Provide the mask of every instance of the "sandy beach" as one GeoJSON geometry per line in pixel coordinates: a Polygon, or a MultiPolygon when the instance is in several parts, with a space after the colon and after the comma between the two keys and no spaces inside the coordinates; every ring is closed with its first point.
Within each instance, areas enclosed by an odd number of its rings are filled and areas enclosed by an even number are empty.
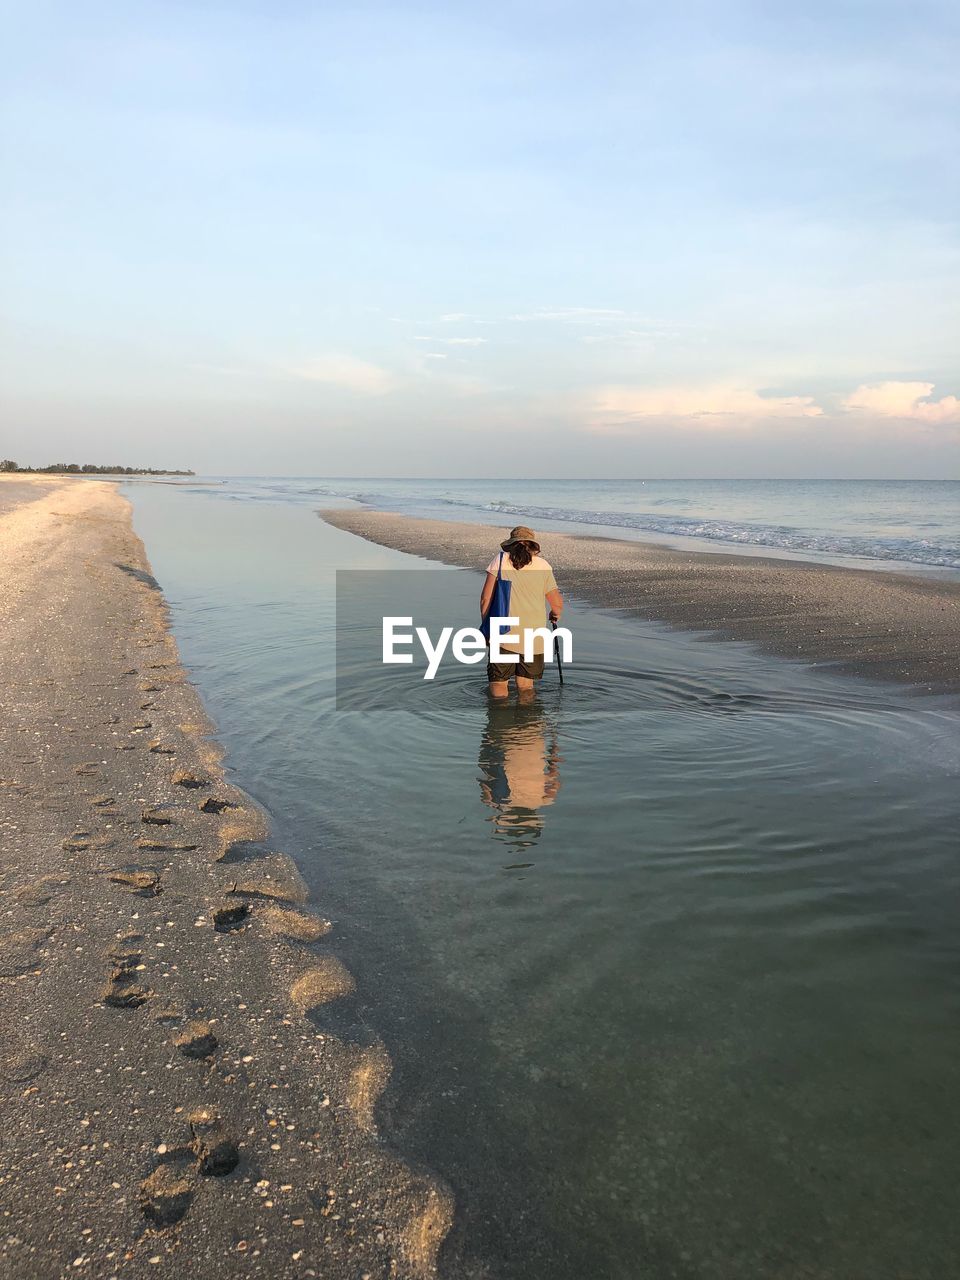
{"type": "MultiPolygon", "coordinates": [[[[929,692],[960,692],[960,584],[956,580],[736,554],[683,551],[647,543],[558,533],[541,534],[542,551],[554,567],[562,589],[570,597],[689,630],[756,644],[763,651],[826,666],[838,671],[915,686],[929,692]]],[[[488,525],[422,519],[368,509],[321,511],[326,522],[384,546],[451,565],[484,568],[503,533],[488,525]]]]}
{"type": "Polygon", "coordinates": [[[326,1006],[349,1007],[356,981],[337,956],[336,930],[311,903],[294,860],[270,847],[267,822],[248,797],[226,782],[210,724],[177,656],[162,597],[121,495],[104,481],[0,480],[0,689],[0,844],[3,856],[0,1006],[7,1034],[0,1062],[3,1162],[0,1195],[5,1221],[0,1270],[18,1277],[171,1275],[297,1277],[430,1277],[453,1211],[449,1194],[433,1177],[404,1163],[377,1136],[374,1108],[391,1072],[389,1058],[375,1037],[360,1044],[330,1031],[326,1006]]]}

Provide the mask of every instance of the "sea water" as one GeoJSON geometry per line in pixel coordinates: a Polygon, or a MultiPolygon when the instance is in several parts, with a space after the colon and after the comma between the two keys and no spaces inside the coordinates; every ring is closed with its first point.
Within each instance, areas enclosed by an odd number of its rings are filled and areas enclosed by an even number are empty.
{"type": "Polygon", "coordinates": [[[769,554],[858,565],[960,570],[960,481],[672,480],[304,479],[291,480],[264,478],[224,484],[224,496],[247,502],[277,499],[323,505],[324,498],[350,498],[387,510],[424,517],[482,522],[502,526],[524,523],[545,530],[601,534],[707,549],[769,554]]]}
{"type": "MultiPolygon", "coordinates": [[[[328,943],[356,974],[359,992],[344,1021],[384,1038],[395,1067],[378,1115],[385,1139],[450,1182],[458,1217],[443,1259],[447,1275],[515,1280],[771,1280],[927,1280],[957,1273],[960,1254],[957,1223],[960,954],[957,927],[960,736],[955,703],[851,679],[569,603],[576,655],[562,688],[549,670],[535,706],[488,708],[478,668],[453,669],[419,702],[392,709],[384,682],[366,711],[337,706],[335,672],[335,570],[426,570],[426,562],[372,545],[321,522],[317,482],[266,481],[130,486],[136,523],[169,604],[181,653],[217,724],[232,778],[269,811],[275,846],[296,857],[334,931],[328,943]]],[[[792,512],[765,521],[788,526],[792,512]]]]}

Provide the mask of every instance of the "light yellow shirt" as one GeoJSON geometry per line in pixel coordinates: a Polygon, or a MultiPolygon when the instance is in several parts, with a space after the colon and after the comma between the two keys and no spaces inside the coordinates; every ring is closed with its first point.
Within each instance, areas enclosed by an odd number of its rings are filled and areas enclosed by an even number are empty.
{"type": "MultiPolygon", "coordinates": [[[[503,552],[501,577],[511,583],[510,616],[519,618],[518,630],[521,637],[526,629],[542,628],[547,626],[547,608],[545,598],[548,592],[557,590],[557,585],[551,565],[540,555],[535,554],[529,564],[518,570],[513,565],[507,552],[503,552]]],[[[499,553],[490,563],[486,572],[496,575],[500,559],[499,553]]],[[[522,651],[523,644],[500,643],[504,651],[522,651]]],[[[543,637],[536,637],[533,652],[539,654],[545,651],[543,637]]]]}

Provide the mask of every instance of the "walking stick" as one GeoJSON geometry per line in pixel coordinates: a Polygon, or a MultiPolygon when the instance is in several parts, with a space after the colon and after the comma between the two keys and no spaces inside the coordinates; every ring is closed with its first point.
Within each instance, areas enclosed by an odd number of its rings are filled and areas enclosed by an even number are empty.
{"type": "MultiPolygon", "coordinates": [[[[553,643],[553,650],[558,672],[560,684],[563,685],[564,681],[561,654],[561,649],[557,645],[554,634],[553,643]]],[[[556,622],[551,620],[552,631],[556,633],[556,622]]]]}

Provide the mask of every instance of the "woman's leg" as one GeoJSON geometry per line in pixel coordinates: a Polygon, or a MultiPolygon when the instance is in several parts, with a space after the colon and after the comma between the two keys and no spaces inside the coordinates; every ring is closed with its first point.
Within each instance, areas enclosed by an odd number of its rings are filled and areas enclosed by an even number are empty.
{"type": "Polygon", "coordinates": [[[544,658],[541,653],[533,656],[530,660],[522,659],[518,665],[515,678],[517,686],[519,701],[528,702],[534,699],[537,681],[542,677],[544,669],[544,658]]]}
{"type": "Polygon", "coordinates": [[[518,693],[522,696],[526,695],[531,697],[535,688],[535,679],[517,674],[516,678],[516,682],[518,693]]]}
{"type": "Polygon", "coordinates": [[[488,690],[489,694],[492,699],[502,700],[507,698],[509,694],[509,680],[514,671],[513,665],[508,663],[492,663],[488,661],[487,668],[488,690]]]}

